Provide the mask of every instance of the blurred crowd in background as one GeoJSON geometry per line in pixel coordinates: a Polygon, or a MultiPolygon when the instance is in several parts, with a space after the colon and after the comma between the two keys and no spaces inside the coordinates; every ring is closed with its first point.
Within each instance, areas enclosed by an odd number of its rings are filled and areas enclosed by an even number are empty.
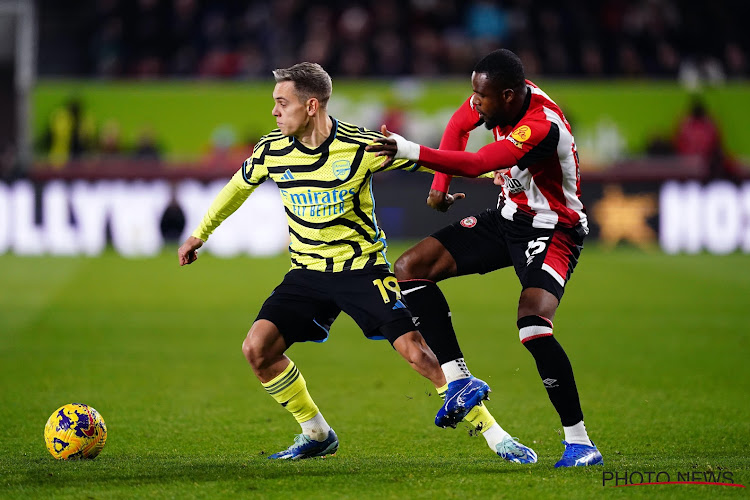
{"type": "Polygon", "coordinates": [[[89,111],[79,99],[74,97],[65,102],[52,112],[42,136],[38,138],[37,150],[44,152],[51,166],[56,167],[64,166],[72,159],[87,157],[98,161],[126,157],[140,161],[157,162],[161,159],[162,153],[154,130],[149,126],[144,125],[139,131],[134,143],[126,144],[122,137],[121,126],[115,118],[109,118],[102,123],[97,123],[96,117],[89,111]]]}
{"type": "MultiPolygon", "coordinates": [[[[744,0],[719,0],[698,3],[673,0],[376,0],[330,1],[276,0],[82,0],[75,2],[38,0],[38,77],[67,77],[108,81],[121,80],[271,80],[271,70],[304,61],[318,62],[335,78],[398,80],[411,77],[427,80],[446,77],[467,78],[478,59],[501,46],[515,51],[523,60],[528,77],[596,81],[674,81],[695,94],[695,101],[673,118],[675,126],[656,135],[637,153],[657,157],[681,155],[700,156],[711,177],[735,177],[738,171],[723,148],[721,126],[700,98],[701,90],[733,81],[748,81],[750,38],[743,31],[748,5],[744,0]]],[[[34,148],[42,164],[58,169],[76,160],[108,161],[116,157],[153,164],[180,153],[163,146],[163,131],[144,122],[137,131],[124,134],[118,117],[93,113],[84,96],[72,95],[44,118],[44,132],[34,137],[34,148]]],[[[248,155],[256,136],[217,122],[197,162],[203,167],[236,163],[248,155]]],[[[388,109],[381,120],[399,132],[405,109],[388,109]]],[[[600,167],[617,159],[620,152],[600,158],[600,167]]],[[[442,124],[425,143],[439,142],[442,124]]]]}
{"type": "Polygon", "coordinates": [[[321,63],[334,77],[466,75],[478,58],[501,45],[520,54],[531,77],[539,75],[576,78],[639,77],[680,78],[688,84],[693,80],[717,81],[748,76],[748,37],[743,33],[748,3],[742,0],[714,0],[710,2],[680,2],[676,0],[573,0],[564,2],[548,0],[379,0],[314,2],[299,0],[248,1],[228,0],[87,0],[75,2],[40,0],[40,74],[109,77],[199,77],[222,78],[268,77],[270,70],[305,60],[321,63]]]}

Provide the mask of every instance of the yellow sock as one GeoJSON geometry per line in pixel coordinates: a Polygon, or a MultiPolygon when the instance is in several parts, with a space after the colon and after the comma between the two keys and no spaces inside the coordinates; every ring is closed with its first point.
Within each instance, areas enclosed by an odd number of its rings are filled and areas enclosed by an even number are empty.
{"type": "Polygon", "coordinates": [[[294,416],[298,423],[306,422],[316,416],[320,411],[310,396],[308,392],[304,378],[293,362],[290,363],[281,374],[268,382],[262,384],[268,393],[294,416]]]}
{"type": "Polygon", "coordinates": [[[468,414],[466,415],[465,420],[469,422],[474,428],[483,433],[495,424],[496,424],[496,420],[490,413],[484,404],[479,404],[470,410],[468,414]]]}
{"type": "Polygon", "coordinates": [[[448,388],[448,384],[447,383],[441,387],[437,388],[437,391],[438,395],[441,399],[445,399],[445,392],[446,394],[448,388]]]}
{"type": "MultiPolygon", "coordinates": [[[[464,420],[468,422],[476,429],[483,433],[495,424],[496,424],[496,421],[484,404],[479,404],[469,411],[464,420]]],[[[444,399],[449,384],[445,384],[445,385],[437,389],[438,396],[444,399]]]]}

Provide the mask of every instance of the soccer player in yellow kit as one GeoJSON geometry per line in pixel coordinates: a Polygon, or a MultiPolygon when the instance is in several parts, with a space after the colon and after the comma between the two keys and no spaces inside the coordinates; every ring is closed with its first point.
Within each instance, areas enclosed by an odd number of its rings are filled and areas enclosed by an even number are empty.
{"type": "MultiPolygon", "coordinates": [[[[178,250],[179,265],[187,265],[198,259],[197,250],[222,221],[234,212],[261,183],[270,178],[278,185],[287,216],[290,236],[291,269],[263,305],[241,348],[255,374],[269,394],[295,417],[303,430],[289,448],[268,457],[274,459],[299,459],[333,454],[338,448],[338,439],[309,395],[303,375],[284,352],[295,342],[326,340],[332,323],[342,310],[351,316],[369,339],[387,339],[418,373],[429,379],[439,391],[445,391],[447,383],[440,364],[417,330],[385,255],[385,233],[377,226],[371,182],[373,173],[388,169],[418,170],[412,161],[397,161],[385,168],[374,154],[365,152],[365,146],[383,135],[331,118],[325,109],[332,89],[330,76],[317,64],[301,63],[289,68],[274,71],[275,80],[273,112],[279,127],[258,141],[252,154],[214,200],[199,226],[178,250]]],[[[446,403],[440,410],[462,415],[473,411],[484,425],[496,424],[481,402],[487,393],[476,389],[487,386],[478,379],[469,377],[464,397],[446,403]]]]}

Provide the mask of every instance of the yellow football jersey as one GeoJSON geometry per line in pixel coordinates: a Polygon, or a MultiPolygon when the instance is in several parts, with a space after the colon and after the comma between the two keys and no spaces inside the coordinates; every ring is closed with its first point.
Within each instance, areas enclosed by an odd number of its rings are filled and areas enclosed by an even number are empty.
{"type": "Polygon", "coordinates": [[[251,156],[218,195],[193,235],[205,241],[217,226],[240,206],[258,185],[270,178],[278,185],[286,212],[291,240],[290,247],[292,269],[299,268],[329,272],[367,268],[376,265],[388,264],[385,255],[386,241],[384,232],[377,224],[371,176],[376,172],[396,169],[434,172],[407,160],[397,160],[386,168],[382,167],[383,158],[365,151],[365,146],[383,134],[331,118],[333,125],[331,134],[318,148],[310,149],[294,138],[285,136],[277,129],[260,139],[251,156]]]}

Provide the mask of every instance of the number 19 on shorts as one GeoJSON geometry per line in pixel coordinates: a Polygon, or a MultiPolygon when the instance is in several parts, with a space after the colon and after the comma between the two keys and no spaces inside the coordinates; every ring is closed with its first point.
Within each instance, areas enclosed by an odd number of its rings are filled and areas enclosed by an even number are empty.
{"type": "Polygon", "coordinates": [[[389,276],[385,278],[373,280],[373,285],[377,287],[380,293],[383,300],[387,305],[391,300],[388,291],[394,292],[397,300],[401,299],[401,293],[397,278],[393,276],[389,276]]]}

